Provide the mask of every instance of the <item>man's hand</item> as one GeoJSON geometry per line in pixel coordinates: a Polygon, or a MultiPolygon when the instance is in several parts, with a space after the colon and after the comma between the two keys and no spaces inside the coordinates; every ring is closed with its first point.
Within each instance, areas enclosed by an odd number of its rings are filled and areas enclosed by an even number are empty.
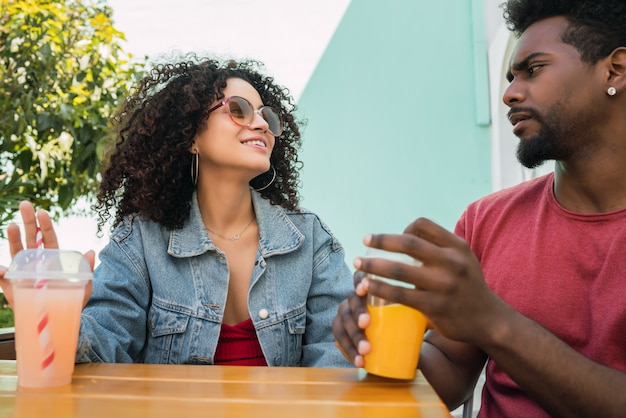
{"type": "Polygon", "coordinates": [[[364,363],[363,356],[370,352],[371,348],[369,342],[365,339],[364,329],[369,325],[370,319],[365,300],[366,290],[362,284],[364,273],[357,271],[354,276],[355,288],[355,292],[340,304],[337,314],[333,321],[332,327],[335,338],[335,344],[341,351],[343,355],[357,367],[363,367],[364,363]]]}
{"type": "Polygon", "coordinates": [[[346,357],[355,363],[362,360],[361,356],[370,350],[368,344],[362,331],[370,321],[363,296],[368,293],[415,308],[426,315],[432,327],[448,338],[480,346],[488,337],[484,332],[497,320],[500,309],[511,310],[508,306],[489,289],[484,280],[480,264],[466,242],[453,233],[427,219],[420,218],[408,226],[402,235],[380,234],[367,236],[364,241],[366,246],[406,254],[424,263],[418,266],[377,258],[357,257],[354,264],[359,278],[354,294],[341,304],[333,324],[333,330],[338,344],[346,357]],[[374,275],[391,278],[413,284],[416,288],[404,288],[369,279],[366,275],[374,275]]]}

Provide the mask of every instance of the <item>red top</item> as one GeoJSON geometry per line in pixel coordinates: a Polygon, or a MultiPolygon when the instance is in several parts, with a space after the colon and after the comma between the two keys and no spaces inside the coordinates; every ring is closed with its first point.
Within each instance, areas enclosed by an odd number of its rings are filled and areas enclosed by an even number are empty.
{"type": "MultiPolygon", "coordinates": [[[[518,311],[542,325],[574,349],[591,360],[626,373],[626,310],[624,306],[626,291],[626,256],[626,210],[604,213],[588,214],[574,213],[560,206],[553,194],[554,175],[550,174],[488,196],[470,205],[458,223],[456,232],[467,240],[481,264],[486,282],[497,294],[518,311]]],[[[480,417],[548,417],[496,363],[490,360],[486,370],[486,382],[483,390],[480,417]]],[[[527,349],[534,350],[533,342],[529,340],[527,349]]]]}
{"type": "Polygon", "coordinates": [[[221,324],[221,331],[216,350],[214,364],[217,365],[267,366],[252,320],[248,319],[233,326],[225,324],[221,324]]]}

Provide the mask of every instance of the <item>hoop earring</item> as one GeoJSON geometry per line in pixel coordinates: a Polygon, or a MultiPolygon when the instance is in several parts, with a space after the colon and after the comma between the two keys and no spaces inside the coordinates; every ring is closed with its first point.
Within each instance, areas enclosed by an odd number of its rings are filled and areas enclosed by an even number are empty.
{"type": "Polygon", "coordinates": [[[195,152],[193,154],[192,152],[191,171],[191,179],[194,186],[198,185],[197,184],[198,179],[199,161],[199,154],[195,152]]]}
{"type": "Polygon", "coordinates": [[[616,88],[612,86],[607,89],[607,94],[610,96],[614,96],[616,93],[616,88]]]}
{"type": "Polygon", "coordinates": [[[264,186],[259,188],[254,188],[253,186],[253,190],[257,191],[261,191],[266,189],[275,181],[276,177],[276,171],[274,167],[272,165],[271,168],[273,170],[273,174],[272,178],[269,183],[264,186]]]}

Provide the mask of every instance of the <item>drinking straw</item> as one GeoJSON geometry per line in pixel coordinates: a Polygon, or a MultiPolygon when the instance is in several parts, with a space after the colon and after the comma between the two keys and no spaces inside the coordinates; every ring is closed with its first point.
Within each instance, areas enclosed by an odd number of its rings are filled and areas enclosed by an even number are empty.
{"type": "Polygon", "coordinates": [[[37,251],[36,264],[35,301],[38,312],[37,321],[37,331],[39,344],[43,355],[41,365],[42,371],[51,368],[54,358],[54,347],[51,340],[49,326],[49,317],[46,308],[46,300],[47,280],[42,273],[43,255],[43,239],[41,230],[37,227],[36,241],[37,251]]]}

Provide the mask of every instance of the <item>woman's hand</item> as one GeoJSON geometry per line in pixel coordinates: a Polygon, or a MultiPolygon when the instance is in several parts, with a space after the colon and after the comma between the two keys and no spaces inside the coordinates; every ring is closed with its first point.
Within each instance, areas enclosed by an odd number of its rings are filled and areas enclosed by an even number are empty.
{"type": "MultiPolygon", "coordinates": [[[[7,229],[7,235],[11,257],[13,258],[17,253],[25,248],[29,249],[33,249],[37,247],[36,242],[37,229],[39,228],[42,232],[43,244],[45,248],[55,249],[58,248],[58,240],[52,222],[48,213],[44,210],[40,210],[36,212],[32,204],[27,201],[22,201],[19,206],[20,213],[24,224],[24,235],[26,247],[23,245],[20,229],[15,223],[11,223],[7,229]]],[[[12,307],[13,301],[12,288],[9,281],[3,277],[8,269],[5,267],[0,267],[0,285],[8,302],[12,307]]],[[[93,272],[95,260],[95,255],[94,251],[88,251],[85,255],[90,264],[93,272]]],[[[91,295],[92,287],[91,281],[89,281],[86,288],[83,306],[85,306],[91,295]]]]}

